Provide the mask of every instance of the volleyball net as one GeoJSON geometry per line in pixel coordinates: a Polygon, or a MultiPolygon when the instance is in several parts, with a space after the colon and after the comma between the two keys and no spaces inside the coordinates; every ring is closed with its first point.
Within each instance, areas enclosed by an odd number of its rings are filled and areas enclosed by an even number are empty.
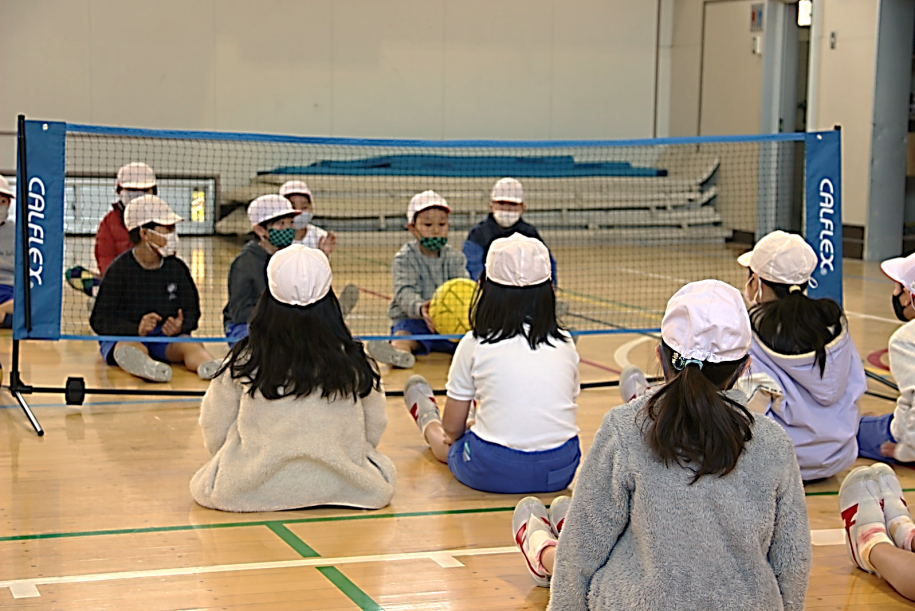
{"type": "Polygon", "coordinates": [[[313,204],[312,235],[328,233],[336,239],[330,258],[338,296],[346,284],[358,288],[358,300],[346,319],[355,336],[379,339],[390,335],[389,305],[394,293],[391,267],[394,256],[413,237],[406,231],[408,203],[413,195],[432,188],[451,206],[448,245],[462,252],[469,234],[479,223],[495,223],[489,216],[493,184],[507,176],[523,184],[524,221],[536,228],[556,262],[556,281],[565,326],[582,335],[656,330],[669,297],[686,282],[715,277],[742,288],[747,276],[735,258],[775,228],[802,232],[821,257],[811,295],[841,299],[840,133],[834,132],[737,137],[558,142],[374,140],[119,128],[26,120],[20,144],[19,189],[15,289],[14,339],[97,340],[89,321],[99,283],[104,282],[96,255],[101,220],[114,210],[116,173],[125,163],[142,162],[154,169],[158,193],[184,221],[178,224],[177,255],[189,269],[199,295],[200,317],[192,336],[206,342],[224,342],[228,268],[252,236],[246,208],[255,197],[276,192],[290,179],[307,182],[313,204]]]}

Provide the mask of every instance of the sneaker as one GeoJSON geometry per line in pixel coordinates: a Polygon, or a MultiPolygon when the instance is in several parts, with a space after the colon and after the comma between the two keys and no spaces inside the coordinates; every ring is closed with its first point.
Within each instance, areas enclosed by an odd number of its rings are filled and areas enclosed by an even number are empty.
{"type": "Polygon", "coordinates": [[[884,542],[892,544],[887,533],[884,514],[881,508],[881,499],[880,486],[870,466],[856,468],[850,472],[841,485],[839,493],[839,505],[842,518],[845,524],[845,532],[846,548],[853,563],[861,569],[870,573],[877,573],[868,560],[871,551],[876,544],[884,542]]]}
{"type": "Polygon", "coordinates": [[[441,422],[441,416],[431,387],[426,379],[420,375],[413,375],[406,382],[404,388],[404,397],[407,408],[420,430],[424,435],[427,426],[432,422],[436,421],[441,422]]]}
{"type": "Polygon", "coordinates": [[[415,358],[411,353],[396,349],[387,341],[376,340],[367,342],[367,349],[369,353],[376,361],[396,367],[408,369],[413,367],[415,363],[415,358]]]}
{"type": "Polygon", "coordinates": [[[524,557],[529,572],[535,583],[541,587],[549,587],[550,581],[550,575],[543,566],[540,560],[542,552],[549,546],[555,546],[557,542],[551,528],[547,511],[544,505],[538,498],[530,496],[522,499],[515,508],[512,523],[513,534],[515,542],[524,557]]]}
{"type": "Polygon", "coordinates": [[[197,373],[201,380],[212,380],[223,363],[223,359],[213,359],[202,364],[198,368],[197,373]]]}
{"type": "Polygon", "coordinates": [[[641,369],[634,365],[628,365],[620,374],[620,382],[619,386],[622,399],[625,403],[628,403],[637,397],[645,393],[649,386],[646,378],[641,369]]]}
{"type": "Polygon", "coordinates": [[[870,467],[879,484],[886,528],[896,547],[910,551],[912,550],[912,542],[915,537],[915,524],[909,511],[902,491],[900,483],[893,470],[889,465],[882,463],[876,463],[870,467]]]}
{"type": "Polygon", "coordinates": [[[169,382],[172,377],[172,369],[166,364],[155,360],[135,347],[126,345],[119,345],[114,348],[113,357],[116,363],[125,371],[135,376],[154,382],[169,382]]]}
{"type": "Polygon", "coordinates": [[[571,500],[570,496],[564,495],[554,499],[549,508],[549,519],[554,535],[558,538],[564,525],[565,520],[570,506],[571,500]]]}
{"type": "Polygon", "coordinates": [[[352,283],[347,283],[343,289],[338,300],[340,305],[341,311],[344,318],[347,317],[354,308],[358,301],[360,295],[358,287],[352,283]]]}

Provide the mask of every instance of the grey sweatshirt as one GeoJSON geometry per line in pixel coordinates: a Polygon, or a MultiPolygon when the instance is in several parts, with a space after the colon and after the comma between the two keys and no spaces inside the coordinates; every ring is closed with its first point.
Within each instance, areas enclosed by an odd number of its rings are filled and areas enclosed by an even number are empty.
{"type": "Polygon", "coordinates": [[[0,225],[0,284],[11,286],[14,284],[15,254],[15,237],[16,225],[14,220],[10,219],[0,225]]]}
{"type": "Polygon", "coordinates": [[[427,257],[420,252],[418,241],[414,240],[403,246],[395,256],[392,266],[394,294],[388,310],[388,317],[394,321],[411,318],[416,319],[422,318],[420,311],[421,306],[432,297],[436,289],[447,281],[456,278],[470,278],[466,266],[466,258],[461,252],[447,245],[440,250],[438,257],[427,257]]]}
{"type": "MultiPolygon", "coordinates": [[[[775,422],[757,415],[752,426],[753,439],[747,443],[735,470],[724,477],[705,476],[691,486],[692,472],[678,465],[665,466],[643,441],[646,395],[607,412],[581,470],[565,525],[558,543],[549,607],[551,611],[658,610],[795,610],[804,608],[812,552],[804,493],[790,438],[775,422]]],[[[728,391],[728,396],[742,403],[747,400],[740,391],[728,391]]]]}
{"type": "Polygon", "coordinates": [[[245,245],[231,264],[228,279],[228,302],[223,311],[224,324],[233,323],[247,323],[261,295],[267,289],[267,279],[266,272],[270,256],[257,240],[249,242],[245,245]]]}

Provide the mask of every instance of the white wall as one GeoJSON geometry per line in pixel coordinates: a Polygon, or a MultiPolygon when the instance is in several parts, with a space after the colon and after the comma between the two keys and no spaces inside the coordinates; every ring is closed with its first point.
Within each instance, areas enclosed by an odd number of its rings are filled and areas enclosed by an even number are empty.
{"type": "MultiPolygon", "coordinates": [[[[15,115],[89,123],[164,128],[267,132],[306,135],[429,138],[498,138],[527,139],[651,137],[653,131],[658,8],[655,0],[356,0],[13,0],[0,0],[0,83],[0,130],[15,130],[15,115]]],[[[11,147],[3,144],[0,168],[12,166],[11,147]]]]}

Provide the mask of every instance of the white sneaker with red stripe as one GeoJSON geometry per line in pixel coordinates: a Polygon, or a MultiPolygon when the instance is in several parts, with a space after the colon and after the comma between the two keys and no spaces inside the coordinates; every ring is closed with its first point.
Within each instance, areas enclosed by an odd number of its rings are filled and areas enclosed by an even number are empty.
{"type": "Polygon", "coordinates": [[[868,466],[855,468],[844,480],[839,491],[839,503],[841,515],[845,524],[846,544],[847,550],[853,563],[861,569],[870,573],[877,573],[869,561],[870,552],[877,543],[885,542],[892,545],[886,529],[885,518],[881,505],[882,500],[878,480],[872,468],[868,466]]]}
{"type": "Polygon", "coordinates": [[[550,581],[550,575],[543,566],[540,559],[543,552],[548,546],[555,546],[557,542],[552,530],[548,513],[542,502],[537,497],[525,497],[517,505],[513,515],[512,525],[514,540],[525,559],[526,565],[531,576],[537,585],[543,587],[549,587],[550,581]]]}
{"type": "Polygon", "coordinates": [[[915,536],[915,524],[909,511],[898,479],[894,471],[889,465],[882,463],[875,463],[871,468],[879,484],[886,527],[888,532],[896,546],[907,551],[912,551],[912,543],[915,536]]]}
{"type": "Polygon", "coordinates": [[[427,426],[434,421],[441,422],[441,416],[431,386],[423,376],[417,374],[410,377],[406,382],[404,388],[404,397],[407,408],[423,435],[427,426]]]}
{"type": "Polygon", "coordinates": [[[572,500],[570,496],[564,495],[554,499],[549,508],[549,516],[550,522],[554,535],[558,538],[564,525],[565,520],[572,500]]]}
{"type": "Polygon", "coordinates": [[[634,365],[629,365],[620,373],[619,386],[622,400],[627,403],[640,396],[648,390],[649,386],[645,375],[640,368],[634,365]]]}

